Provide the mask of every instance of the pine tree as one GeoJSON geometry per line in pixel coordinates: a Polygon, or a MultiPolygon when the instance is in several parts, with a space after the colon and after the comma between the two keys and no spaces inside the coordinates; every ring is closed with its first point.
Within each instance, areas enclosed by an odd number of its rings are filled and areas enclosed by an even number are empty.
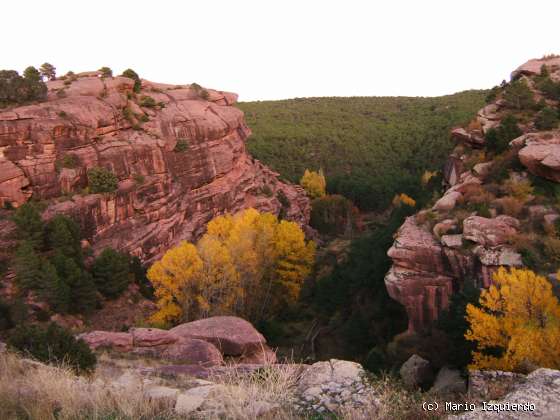
{"type": "Polygon", "coordinates": [[[70,292],[71,300],[70,311],[76,313],[89,314],[95,309],[98,301],[97,296],[97,291],[92,277],[88,272],[82,271],[80,276],[76,280],[70,292]]]}
{"type": "Polygon", "coordinates": [[[118,252],[110,248],[106,248],[102,252],[95,260],[91,270],[97,290],[105,296],[109,298],[116,298],[126,289],[132,278],[129,265],[129,259],[127,255],[118,252]]]}
{"type": "Polygon", "coordinates": [[[80,238],[81,236],[79,226],[71,219],[62,215],[58,215],[49,221],[46,227],[46,243],[49,248],[71,259],[82,268],[83,265],[83,258],[80,238]]]}
{"type": "Polygon", "coordinates": [[[70,300],[70,288],[60,276],[57,271],[57,270],[53,264],[46,259],[41,265],[42,267],[42,294],[54,311],[60,313],[68,312],[70,300]]]}
{"type": "Polygon", "coordinates": [[[34,204],[27,202],[18,208],[13,218],[14,223],[16,224],[18,237],[19,239],[29,241],[33,246],[36,249],[40,248],[43,243],[43,233],[44,223],[42,220],[40,212],[34,204]]]}
{"type": "Polygon", "coordinates": [[[17,248],[15,259],[15,280],[20,291],[35,290],[39,289],[42,285],[42,279],[40,259],[33,246],[32,242],[28,240],[23,240],[17,248]]]}
{"type": "Polygon", "coordinates": [[[141,81],[138,74],[133,70],[129,68],[125,70],[122,74],[122,76],[127,77],[133,79],[135,83],[134,84],[133,90],[135,93],[139,93],[141,89],[141,81]]]}
{"type": "Polygon", "coordinates": [[[51,64],[46,62],[41,65],[41,66],[39,70],[41,74],[41,76],[45,77],[48,80],[55,80],[56,78],[56,68],[51,64]]]}

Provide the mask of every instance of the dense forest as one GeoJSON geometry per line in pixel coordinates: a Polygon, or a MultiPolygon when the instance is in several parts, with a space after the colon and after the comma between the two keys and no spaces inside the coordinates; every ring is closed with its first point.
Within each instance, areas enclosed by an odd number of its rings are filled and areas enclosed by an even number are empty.
{"type": "Polygon", "coordinates": [[[396,192],[404,192],[412,196],[417,195],[418,179],[425,170],[438,170],[454,145],[449,139],[450,127],[467,123],[484,104],[487,91],[473,90],[446,96],[432,98],[412,97],[299,98],[290,100],[247,102],[238,105],[246,114],[247,123],[254,132],[247,142],[251,154],[292,182],[298,182],[306,168],[317,170],[322,168],[328,181],[328,191],[346,196],[362,209],[385,209],[396,192]]]}

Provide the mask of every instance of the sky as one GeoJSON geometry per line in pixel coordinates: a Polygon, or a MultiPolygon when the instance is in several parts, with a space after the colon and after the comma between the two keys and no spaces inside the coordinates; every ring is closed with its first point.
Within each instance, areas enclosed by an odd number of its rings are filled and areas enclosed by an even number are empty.
{"type": "Polygon", "coordinates": [[[0,69],[22,70],[29,65],[38,66],[46,61],[56,66],[58,74],[93,70],[109,65],[117,75],[129,66],[146,79],[171,84],[197,83],[205,87],[238,93],[243,101],[318,96],[438,96],[468,89],[489,88],[508,78],[511,71],[529,59],[560,52],[558,25],[560,2],[553,0],[520,1],[516,0],[399,0],[381,1],[277,0],[135,1],[122,0],[24,1],[2,1],[0,32],[0,69]]]}

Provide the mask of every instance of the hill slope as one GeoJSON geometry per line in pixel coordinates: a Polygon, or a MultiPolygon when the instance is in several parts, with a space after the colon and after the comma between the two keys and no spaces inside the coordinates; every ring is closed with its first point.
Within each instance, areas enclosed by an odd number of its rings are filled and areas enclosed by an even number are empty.
{"type": "Polygon", "coordinates": [[[466,123],[484,103],[487,91],[480,90],[463,92],[437,98],[401,97],[307,98],[286,100],[238,103],[238,107],[245,112],[247,122],[254,134],[247,141],[250,153],[291,181],[298,181],[306,168],[315,169],[322,167],[327,175],[330,191],[340,193],[354,200],[363,209],[383,208],[398,190],[413,193],[418,184],[418,177],[426,169],[439,169],[454,145],[449,140],[449,128],[466,123]]]}

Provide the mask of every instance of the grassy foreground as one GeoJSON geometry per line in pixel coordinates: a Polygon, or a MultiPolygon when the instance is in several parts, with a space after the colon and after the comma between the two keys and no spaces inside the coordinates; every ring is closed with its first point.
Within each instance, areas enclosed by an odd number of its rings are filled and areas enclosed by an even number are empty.
{"type": "MultiPolygon", "coordinates": [[[[211,379],[214,383],[223,385],[223,392],[206,406],[204,411],[190,416],[179,416],[165,399],[152,399],[145,397],[142,382],[130,381],[123,383],[96,373],[90,377],[77,377],[68,368],[48,366],[7,352],[0,354],[0,411],[2,419],[93,419],[97,420],[138,419],[157,419],[164,420],[193,418],[216,419],[240,419],[255,418],[255,401],[265,401],[275,406],[274,410],[257,418],[264,419],[372,419],[423,419],[439,417],[444,413],[433,413],[428,416],[422,409],[421,405],[426,396],[419,392],[412,393],[403,390],[399,383],[390,377],[380,377],[372,379],[371,385],[375,390],[375,399],[367,406],[357,410],[345,410],[337,416],[297,413],[290,403],[295,395],[297,378],[293,376],[294,369],[271,366],[264,377],[261,371],[258,377],[234,374],[211,379]]],[[[175,383],[167,385],[181,386],[180,380],[175,383]]]]}

